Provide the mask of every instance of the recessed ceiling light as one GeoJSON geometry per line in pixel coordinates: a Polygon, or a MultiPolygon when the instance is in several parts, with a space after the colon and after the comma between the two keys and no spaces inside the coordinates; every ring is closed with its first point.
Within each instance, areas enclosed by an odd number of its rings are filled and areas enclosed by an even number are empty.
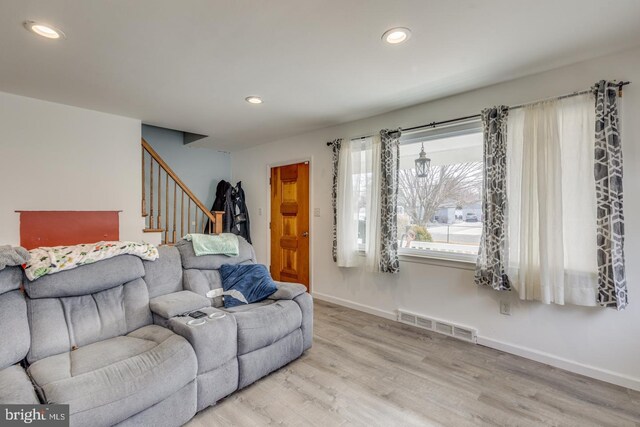
{"type": "Polygon", "coordinates": [[[382,36],[382,40],[390,44],[397,44],[402,43],[409,39],[411,35],[411,31],[407,28],[401,27],[396,27],[398,28],[393,28],[386,31],[382,36]]]}
{"type": "Polygon", "coordinates": [[[263,103],[263,99],[257,96],[250,96],[244,99],[249,103],[254,104],[259,104],[263,103]]]}
{"type": "Polygon", "coordinates": [[[25,21],[24,25],[26,29],[40,36],[51,39],[59,39],[65,37],[64,33],[60,30],[54,27],[45,24],[32,21],[25,21]]]}

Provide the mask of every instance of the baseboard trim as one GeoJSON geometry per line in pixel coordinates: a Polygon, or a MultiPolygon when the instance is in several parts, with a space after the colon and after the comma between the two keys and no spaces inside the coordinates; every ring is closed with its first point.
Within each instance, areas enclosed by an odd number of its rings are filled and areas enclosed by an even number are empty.
{"type": "Polygon", "coordinates": [[[477,343],[481,345],[519,356],[578,374],[631,389],[640,391],[640,379],[624,375],[607,370],[591,366],[543,352],[520,346],[503,342],[486,337],[478,336],[477,343]]]}
{"type": "MultiPolygon", "coordinates": [[[[640,379],[632,377],[573,361],[547,353],[516,345],[503,342],[479,335],[477,338],[477,344],[519,356],[578,374],[606,382],[638,391],[640,391],[640,379]]],[[[394,312],[386,311],[344,299],[316,292],[312,292],[314,298],[391,320],[397,321],[397,316],[394,312]]]]}
{"type": "Polygon", "coordinates": [[[391,320],[397,320],[397,316],[394,312],[386,311],[378,309],[365,305],[357,303],[347,300],[316,292],[312,292],[312,296],[317,299],[350,308],[370,314],[391,320]]]}

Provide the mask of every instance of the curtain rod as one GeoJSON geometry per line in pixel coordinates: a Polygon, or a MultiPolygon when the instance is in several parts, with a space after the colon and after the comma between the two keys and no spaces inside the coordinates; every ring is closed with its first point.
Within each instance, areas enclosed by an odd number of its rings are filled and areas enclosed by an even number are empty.
{"type": "MultiPolygon", "coordinates": [[[[434,122],[408,128],[400,129],[404,132],[407,132],[431,127],[434,128],[438,126],[473,119],[480,118],[482,114],[477,114],[473,115],[467,116],[442,121],[434,122]]],[[[564,99],[589,93],[593,92],[593,89],[590,89],[581,91],[535,101],[509,107],[510,110],[517,109],[547,101],[564,99]]],[[[631,83],[630,81],[624,81],[617,83],[618,89],[621,93],[622,87],[623,87],[631,83]]],[[[362,139],[374,136],[373,134],[359,137],[352,139],[362,139]]],[[[331,146],[332,142],[327,142],[327,146],[331,146]]]]}

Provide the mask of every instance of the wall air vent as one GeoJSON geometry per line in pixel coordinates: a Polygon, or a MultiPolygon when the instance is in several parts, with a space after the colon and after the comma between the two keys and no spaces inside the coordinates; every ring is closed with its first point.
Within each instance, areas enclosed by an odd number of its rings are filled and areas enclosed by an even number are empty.
{"type": "Polygon", "coordinates": [[[433,330],[433,321],[430,319],[421,317],[417,317],[416,325],[422,328],[431,330],[432,328],[433,330]]]}
{"type": "Polygon", "coordinates": [[[399,317],[399,322],[412,325],[416,325],[416,316],[408,313],[400,312],[399,317]]]}
{"type": "Polygon", "coordinates": [[[400,323],[416,326],[422,329],[430,330],[435,332],[469,342],[473,343],[477,342],[476,330],[472,328],[462,326],[443,320],[431,318],[405,311],[400,309],[397,318],[400,323]]]}
{"type": "Polygon", "coordinates": [[[453,336],[457,338],[465,340],[465,341],[476,342],[476,340],[475,331],[471,329],[454,326],[453,332],[453,336]]]}
{"type": "Polygon", "coordinates": [[[436,331],[443,334],[448,335],[453,335],[453,326],[449,324],[441,322],[437,321],[439,322],[436,322],[436,331]]]}

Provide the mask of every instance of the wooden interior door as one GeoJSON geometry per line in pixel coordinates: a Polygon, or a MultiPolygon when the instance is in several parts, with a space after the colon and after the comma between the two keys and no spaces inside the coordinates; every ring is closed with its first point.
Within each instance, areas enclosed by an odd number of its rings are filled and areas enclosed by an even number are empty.
{"type": "Polygon", "coordinates": [[[309,162],[300,163],[272,168],[270,181],[271,191],[271,218],[270,222],[271,234],[271,273],[274,280],[286,282],[294,282],[304,284],[309,290],[309,162]]]}

